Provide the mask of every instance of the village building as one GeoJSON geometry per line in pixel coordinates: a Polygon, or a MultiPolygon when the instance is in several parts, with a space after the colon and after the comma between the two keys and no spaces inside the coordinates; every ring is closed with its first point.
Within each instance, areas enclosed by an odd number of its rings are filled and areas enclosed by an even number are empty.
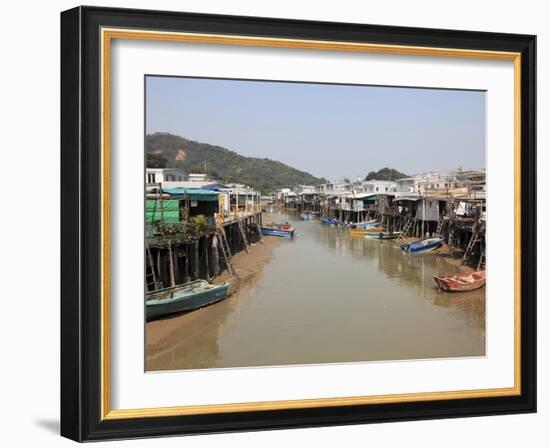
{"type": "Polygon", "coordinates": [[[255,214],[261,211],[261,198],[260,193],[248,186],[241,184],[229,184],[217,189],[219,196],[219,209],[220,217],[225,221],[243,217],[255,214]]]}
{"type": "Polygon", "coordinates": [[[408,192],[410,193],[415,192],[415,181],[414,177],[406,177],[408,178],[404,178],[396,180],[395,182],[397,186],[397,192],[408,192]]]}
{"type": "Polygon", "coordinates": [[[318,185],[315,189],[315,193],[322,194],[328,196],[333,196],[347,192],[350,192],[352,189],[352,184],[348,182],[330,182],[318,185]]]}
{"type": "Polygon", "coordinates": [[[167,183],[174,182],[179,182],[187,180],[186,175],[182,170],[173,168],[146,168],[145,180],[146,184],[159,184],[163,185],[167,183]]]}
{"type": "Polygon", "coordinates": [[[460,178],[457,172],[432,172],[419,174],[414,176],[414,192],[424,195],[429,190],[451,189],[460,187],[460,178]]]}
{"type": "Polygon", "coordinates": [[[202,215],[206,218],[209,228],[215,227],[215,216],[219,209],[218,198],[218,193],[214,191],[198,188],[193,189],[179,188],[158,188],[158,187],[147,192],[146,199],[146,222],[152,224],[159,222],[172,224],[181,222],[190,216],[195,216],[202,215]]]}
{"type": "Polygon", "coordinates": [[[397,183],[395,181],[379,180],[371,180],[362,182],[362,188],[363,192],[372,194],[377,193],[389,194],[393,193],[397,191],[398,187],[397,183]]]}

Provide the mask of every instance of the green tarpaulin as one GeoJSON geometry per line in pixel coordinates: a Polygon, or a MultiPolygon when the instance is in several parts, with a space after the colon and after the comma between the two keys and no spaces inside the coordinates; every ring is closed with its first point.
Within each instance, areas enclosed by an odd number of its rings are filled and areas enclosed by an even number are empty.
{"type": "Polygon", "coordinates": [[[167,223],[176,223],[180,222],[179,215],[179,200],[165,200],[159,201],[155,199],[148,199],[146,202],[146,223],[152,223],[156,221],[161,221],[167,223]]]}

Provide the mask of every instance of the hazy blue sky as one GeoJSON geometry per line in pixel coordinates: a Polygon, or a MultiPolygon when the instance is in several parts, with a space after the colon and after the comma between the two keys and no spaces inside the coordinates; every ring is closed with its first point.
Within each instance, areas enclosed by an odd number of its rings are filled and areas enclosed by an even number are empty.
{"type": "Polygon", "coordinates": [[[485,92],[294,83],[154,77],[146,77],[146,132],[169,132],[194,140],[225,147],[244,155],[271,158],[316,175],[335,180],[344,176],[354,178],[386,166],[411,174],[425,171],[485,167],[485,92]]]}

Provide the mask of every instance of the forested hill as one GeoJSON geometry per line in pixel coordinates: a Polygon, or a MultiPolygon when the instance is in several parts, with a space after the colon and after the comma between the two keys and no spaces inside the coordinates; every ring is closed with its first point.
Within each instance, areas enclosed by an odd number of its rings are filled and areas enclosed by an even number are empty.
{"type": "Polygon", "coordinates": [[[306,172],[295,169],[278,161],[265,158],[246,157],[225,148],[189,140],[182,137],[166,133],[154,133],[146,136],[146,165],[150,168],[172,167],[181,169],[187,173],[207,173],[211,176],[225,182],[243,183],[260,191],[264,194],[273,192],[279,188],[288,187],[300,184],[307,185],[313,185],[323,183],[325,179],[315,177],[306,172]]]}
{"type": "Polygon", "coordinates": [[[365,178],[366,181],[373,180],[396,180],[409,177],[408,175],[398,171],[398,170],[391,168],[386,167],[377,171],[373,171],[369,172],[365,178]]]}

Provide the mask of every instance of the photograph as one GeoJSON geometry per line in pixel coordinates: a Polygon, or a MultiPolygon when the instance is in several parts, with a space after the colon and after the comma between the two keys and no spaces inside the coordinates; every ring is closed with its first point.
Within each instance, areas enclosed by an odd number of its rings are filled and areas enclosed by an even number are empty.
{"type": "MultiPolygon", "coordinates": [[[[145,111],[144,160],[144,245],[145,371],[160,371],[260,367],[480,357],[486,357],[486,253],[487,219],[486,159],[487,143],[486,90],[458,89],[173,76],[150,74],[144,76],[145,111]]],[[[509,198],[510,220],[513,216],[513,198],[509,198]]]]}

